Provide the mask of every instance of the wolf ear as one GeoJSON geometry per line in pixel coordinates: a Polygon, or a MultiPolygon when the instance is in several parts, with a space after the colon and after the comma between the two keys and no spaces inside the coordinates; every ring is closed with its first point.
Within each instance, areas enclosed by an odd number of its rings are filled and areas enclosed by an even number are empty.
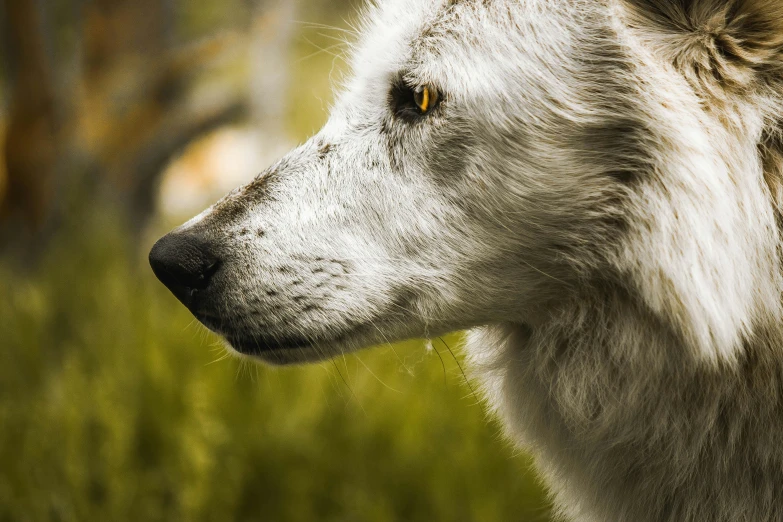
{"type": "Polygon", "coordinates": [[[753,91],[758,85],[783,83],[783,0],[624,0],[630,8],[630,23],[639,29],[658,46],[699,93],[719,97],[753,91]]]}

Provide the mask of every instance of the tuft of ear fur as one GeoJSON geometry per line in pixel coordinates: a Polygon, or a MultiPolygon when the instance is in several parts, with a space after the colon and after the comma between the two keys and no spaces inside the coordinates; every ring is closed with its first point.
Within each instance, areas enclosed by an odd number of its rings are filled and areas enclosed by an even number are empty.
{"type": "Polygon", "coordinates": [[[631,24],[643,29],[650,29],[651,37],[659,43],[672,63],[701,95],[722,99],[729,95],[750,93],[765,85],[783,83],[783,0],[626,0],[631,12],[631,24]]]}
{"type": "Polygon", "coordinates": [[[783,109],[783,0],[620,0],[628,8],[629,24],[681,74],[704,101],[706,106],[721,111],[724,103],[733,103],[749,96],[760,95],[753,103],[762,111],[765,124],[758,146],[766,183],[778,217],[779,228],[783,234],[783,119],[778,115],[783,109]]]}

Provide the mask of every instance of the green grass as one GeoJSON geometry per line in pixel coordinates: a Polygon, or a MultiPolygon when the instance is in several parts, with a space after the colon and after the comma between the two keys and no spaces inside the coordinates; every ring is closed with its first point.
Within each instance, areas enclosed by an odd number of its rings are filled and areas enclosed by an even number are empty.
{"type": "MultiPolygon", "coordinates": [[[[222,360],[218,340],[193,323],[187,311],[155,280],[143,260],[131,254],[121,231],[105,218],[57,240],[38,269],[23,272],[0,266],[0,521],[242,521],[547,520],[549,510],[524,457],[516,455],[500,437],[497,425],[485,417],[446,347],[436,342],[442,360],[417,342],[376,349],[321,365],[280,369],[254,365],[242,367],[236,359],[222,360]]],[[[446,339],[451,346],[459,344],[458,336],[446,339]]]]}

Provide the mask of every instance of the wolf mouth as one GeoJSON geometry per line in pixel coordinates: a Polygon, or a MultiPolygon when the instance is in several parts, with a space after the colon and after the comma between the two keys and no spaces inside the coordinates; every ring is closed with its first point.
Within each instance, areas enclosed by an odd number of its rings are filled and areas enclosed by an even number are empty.
{"type": "Polygon", "coordinates": [[[335,330],[332,335],[287,335],[282,333],[278,335],[255,332],[243,332],[239,329],[232,331],[222,328],[217,328],[199,318],[201,322],[211,330],[225,339],[233,349],[244,355],[253,356],[261,356],[268,353],[306,349],[314,349],[339,343],[344,341],[361,328],[335,330]]]}
{"type": "MultiPolygon", "coordinates": [[[[212,332],[224,338],[234,350],[244,355],[261,357],[269,353],[302,350],[327,350],[335,345],[354,344],[358,339],[368,339],[368,332],[384,327],[388,323],[381,318],[395,316],[396,311],[389,306],[384,313],[378,313],[375,317],[367,322],[355,321],[348,321],[343,324],[333,326],[325,332],[301,333],[297,332],[292,335],[283,331],[264,333],[262,328],[242,326],[242,321],[233,321],[228,318],[199,310],[190,311],[198,321],[212,332]]],[[[319,358],[325,358],[330,355],[323,353],[319,358]]],[[[382,339],[388,343],[388,336],[382,339]]]]}
{"type": "Polygon", "coordinates": [[[312,348],[319,345],[331,344],[342,341],[348,333],[340,332],[333,336],[325,337],[283,336],[237,333],[228,332],[224,326],[216,326],[224,324],[222,320],[214,316],[202,314],[194,314],[197,320],[213,332],[224,338],[236,351],[245,355],[259,355],[270,352],[308,348],[312,348]]]}
{"type": "MultiPolygon", "coordinates": [[[[265,353],[277,351],[298,349],[312,347],[317,344],[326,342],[326,340],[313,340],[304,338],[290,337],[275,337],[259,335],[255,336],[238,335],[240,336],[225,335],[224,337],[235,350],[245,355],[259,355],[265,353]]],[[[333,339],[328,342],[334,342],[333,339]]]]}

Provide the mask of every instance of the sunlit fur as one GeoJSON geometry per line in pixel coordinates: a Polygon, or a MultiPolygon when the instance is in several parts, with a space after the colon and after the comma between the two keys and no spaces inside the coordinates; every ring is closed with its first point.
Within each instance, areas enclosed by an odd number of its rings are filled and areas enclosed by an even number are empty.
{"type": "Polygon", "coordinates": [[[563,515],[577,521],[783,521],[783,328],[780,220],[783,93],[783,4],[774,0],[390,0],[370,8],[353,56],[353,72],[338,96],[327,124],[317,135],[260,176],[183,227],[221,244],[224,263],[213,284],[220,290],[211,304],[221,320],[216,329],[230,339],[308,339],[306,347],[250,353],[274,364],[318,359],[378,343],[472,328],[466,350],[491,408],[504,419],[511,439],[532,451],[563,515]],[[440,105],[422,118],[398,118],[393,113],[392,86],[397,82],[437,87],[440,105]]]}

